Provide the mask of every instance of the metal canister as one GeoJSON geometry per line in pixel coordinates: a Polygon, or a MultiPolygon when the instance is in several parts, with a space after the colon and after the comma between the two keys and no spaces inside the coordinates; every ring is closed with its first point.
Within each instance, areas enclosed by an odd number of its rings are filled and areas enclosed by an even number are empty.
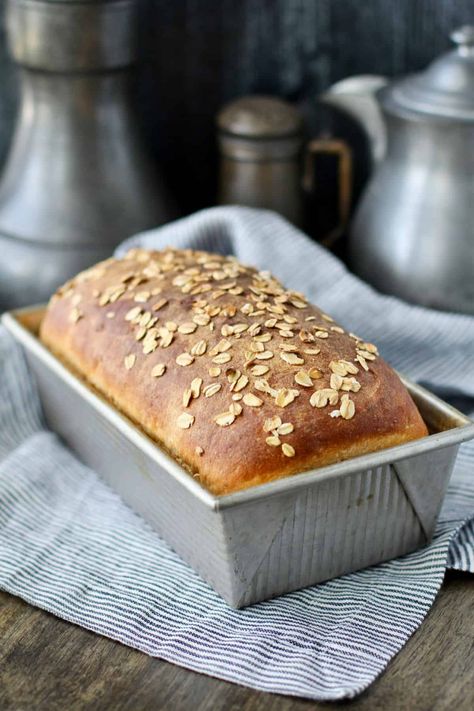
{"type": "Polygon", "coordinates": [[[140,140],[129,91],[130,70],[136,59],[135,0],[118,0],[90,2],[86,0],[8,0],[6,10],[7,36],[11,54],[19,69],[21,103],[12,144],[0,185],[0,309],[45,300],[56,286],[84,267],[110,255],[115,245],[133,233],[162,223],[172,215],[172,209],[154,165],[140,140]]]}
{"type": "Polygon", "coordinates": [[[301,115],[295,107],[280,99],[266,96],[247,96],[231,102],[220,111],[217,118],[219,147],[221,152],[218,203],[223,204],[239,204],[276,210],[296,225],[301,225],[303,218],[300,155],[303,139],[303,124],[301,115]]]}

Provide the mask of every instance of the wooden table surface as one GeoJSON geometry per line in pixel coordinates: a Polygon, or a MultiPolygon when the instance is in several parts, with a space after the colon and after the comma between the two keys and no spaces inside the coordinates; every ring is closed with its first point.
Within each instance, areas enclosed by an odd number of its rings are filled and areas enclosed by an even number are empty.
{"type": "Polygon", "coordinates": [[[63,621],[30,606],[17,598],[0,592],[0,711],[110,710],[115,711],[305,711],[347,707],[352,710],[372,711],[376,709],[414,711],[438,711],[449,709],[472,711],[474,707],[474,576],[449,572],[435,604],[424,623],[372,687],[356,700],[339,704],[322,704],[255,691],[192,672],[153,658],[63,621]]]}

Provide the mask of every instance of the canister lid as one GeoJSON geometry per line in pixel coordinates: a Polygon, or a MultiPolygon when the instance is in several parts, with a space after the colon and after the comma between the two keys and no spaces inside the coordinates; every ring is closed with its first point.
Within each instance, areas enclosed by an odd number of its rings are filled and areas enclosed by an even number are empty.
{"type": "Polygon", "coordinates": [[[296,108],[284,100],[269,96],[255,95],[240,98],[231,102],[224,106],[217,116],[217,124],[220,130],[229,134],[249,139],[268,139],[298,135],[302,129],[302,117],[296,108]]]}
{"type": "Polygon", "coordinates": [[[378,95],[383,107],[394,113],[402,113],[418,114],[425,117],[441,118],[465,121],[474,121],[474,25],[464,25],[450,34],[451,40],[457,45],[456,49],[444,54],[429,65],[425,71],[410,76],[380,90],[378,95]]]}

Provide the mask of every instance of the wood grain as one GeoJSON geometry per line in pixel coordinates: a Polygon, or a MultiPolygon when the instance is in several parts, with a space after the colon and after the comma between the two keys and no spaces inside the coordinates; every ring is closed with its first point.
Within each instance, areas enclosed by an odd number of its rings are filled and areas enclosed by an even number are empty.
{"type": "Polygon", "coordinates": [[[435,604],[422,626],[372,687],[355,701],[332,705],[317,703],[259,692],[191,672],[153,658],[58,619],[5,593],[0,593],[0,706],[1,711],[99,711],[110,709],[114,711],[297,711],[320,710],[350,706],[351,711],[373,711],[377,709],[413,711],[470,711],[474,706],[473,670],[474,666],[474,579],[469,575],[449,573],[435,604]]]}

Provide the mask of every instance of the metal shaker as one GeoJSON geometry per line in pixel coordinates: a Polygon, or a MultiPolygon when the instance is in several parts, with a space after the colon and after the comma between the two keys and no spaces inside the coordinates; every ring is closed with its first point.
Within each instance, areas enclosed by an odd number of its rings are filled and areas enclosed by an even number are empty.
{"type": "Polygon", "coordinates": [[[223,204],[240,204],[277,210],[294,224],[302,225],[302,201],[299,157],[303,141],[301,116],[295,107],[277,98],[264,96],[246,96],[228,104],[218,113],[217,122],[219,131],[218,138],[221,156],[218,203],[223,204]]]}
{"type": "Polygon", "coordinates": [[[135,0],[88,1],[8,0],[6,10],[7,32],[10,51],[19,68],[21,104],[11,148],[0,184],[0,308],[44,301],[58,285],[79,270],[109,255],[120,241],[137,231],[160,224],[173,215],[169,200],[138,135],[129,92],[130,69],[135,61],[135,0]]]}
{"type": "Polygon", "coordinates": [[[318,188],[315,166],[315,158],[321,154],[332,155],[338,160],[338,225],[327,234],[318,237],[321,242],[329,246],[343,233],[350,211],[352,192],[352,166],[350,149],[345,142],[334,138],[321,137],[305,142],[302,114],[296,107],[281,99],[267,96],[246,96],[233,101],[225,106],[217,116],[219,149],[221,153],[218,200],[220,204],[238,204],[275,210],[299,227],[305,227],[309,217],[304,207],[308,202],[313,210],[314,195],[318,188]]]}

